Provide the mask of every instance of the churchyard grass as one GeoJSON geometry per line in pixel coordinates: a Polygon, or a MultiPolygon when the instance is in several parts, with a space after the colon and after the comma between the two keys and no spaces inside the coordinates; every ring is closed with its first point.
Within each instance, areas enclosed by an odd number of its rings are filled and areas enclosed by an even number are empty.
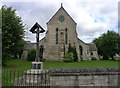
{"type": "Polygon", "coordinates": [[[118,67],[118,61],[108,60],[95,60],[91,61],[87,61],[75,62],[66,62],[52,61],[48,61],[44,62],[44,67],[45,69],[54,68],[107,68],[118,67]]]}
{"type": "MultiPolygon", "coordinates": [[[[118,67],[118,61],[108,60],[91,60],[93,61],[88,61],[74,62],[64,62],[60,61],[62,62],[58,61],[45,61],[43,64],[44,69],[55,68],[105,68],[109,67],[107,68],[112,67],[118,67]]],[[[21,71],[31,69],[31,65],[32,61],[29,61],[17,59],[15,60],[16,59],[8,61],[7,62],[7,66],[2,68],[5,70],[17,70],[21,71]]]]}
{"type": "MultiPolygon", "coordinates": [[[[92,60],[94,61],[89,61],[73,62],[68,62],[52,61],[47,61],[43,62],[43,66],[44,64],[43,68],[45,69],[54,68],[109,68],[118,67],[118,61],[108,60],[92,60]]],[[[8,84],[5,85],[10,85],[11,80],[15,80],[14,79],[10,79],[10,77],[8,76],[13,76],[17,77],[22,75],[22,70],[23,71],[31,69],[31,65],[32,61],[21,60],[19,59],[15,59],[13,60],[7,61],[7,66],[5,67],[3,67],[3,74],[9,74],[7,75],[5,75],[1,77],[5,80],[3,81],[8,81],[8,84]],[[21,72],[21,74],[20,72],[18,76],[18,73],[15,73],[15,76],[14,73],[14,72],[18,72],[17,71],[21,72]],[[12,75],[10,72],[11,70],[13,73],[12,75]]]]}
{"type": "Polygon", "coordinates": [[[8,60],[5,67],[2,68],[5,70],[17,70],[21,71],[31,69],[31,63],[33,62],[24,60],[19,59],[15,59],[13,60],[8,60]]]}

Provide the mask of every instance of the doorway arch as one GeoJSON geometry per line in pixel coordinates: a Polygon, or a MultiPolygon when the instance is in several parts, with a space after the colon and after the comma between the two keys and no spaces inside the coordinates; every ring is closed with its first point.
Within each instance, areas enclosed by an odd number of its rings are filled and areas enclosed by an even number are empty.
{"type": "Polygon", "coordinates": [[[83,49],[81,45],[79,47],[80,51],[80,55],[83,55],[83,49]]]}

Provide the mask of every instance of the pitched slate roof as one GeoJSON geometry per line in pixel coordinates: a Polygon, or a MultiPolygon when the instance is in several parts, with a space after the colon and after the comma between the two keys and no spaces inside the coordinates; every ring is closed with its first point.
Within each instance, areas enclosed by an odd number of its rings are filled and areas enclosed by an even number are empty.
{"type": "Polygon", "coordinates": [[[91,51],[97,51],[97,48],[95,44],[93,43],[88,43],[89,49],[91,51]]]}
{"type": "Polygon", "coordinates": [[[78,38],[79,42],[81,42],[88,46],[90,51],[97,51],[97,48],[95,44],[93,43],[86,43],[82,41],[82,40],[78,38]]]}
{"type": "Polygon", "coordinates": [[[82,41],[82,40],[78,38],[79,44],[81,42],[85,44],[86,45],[88,44],[82,41]]]}
{"type": "Polygon", "coordinates": [[[33,45],[35,45],[35,43],[31,43],[30,41],[26,41],[25,45],[24,46],[24,50],[29,50],[33,48],[33,45]]]}

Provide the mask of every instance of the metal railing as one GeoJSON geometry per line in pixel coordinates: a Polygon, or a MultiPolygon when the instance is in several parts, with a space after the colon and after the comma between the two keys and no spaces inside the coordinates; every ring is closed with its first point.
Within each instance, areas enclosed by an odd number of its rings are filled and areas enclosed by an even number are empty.
{"type": "MultiPolygon", "coordinates": [[[[52,86],[57,86],[60,82],[62,85],[60,86],[64,86],[65,84],[66,82],[64,81],[67,81],[68,84],[72,83],[68,81],[71,81],[75,83],[73,84],[71,84],[73,86],[81,86],[80,82],[84,84],[84,80],[88,80],[84,78],[82,82],[82,78],[79,77],[85,76],[83,77],[86,78],[88,77],[88,79],[91,78],[90,80],[93,86],[96,85],[95,82],[96,80],[101,82],[101,78],[100,78],[101,76],[103,80],[104,79],[107,80],[105,85],[112,86],[117,86],[119,83],[119,77],[120,73],[119,68],[104,68],[106,69],[100,68],[101,69],[96,68],[98,69],[50,69],[42,71],[36,70],[19,71],[9,70],[2,70],[2,87],[5,88],[6,88],[6,85],[8,88],[12,87],[16,88],[21,87],[27,88],[25,87],[30,88],[28,87],[32,88],[35,87],[39,88],[43,87],[48,88],[52,86]],[[97,79],[93,79],[96,77],[97,75],[97,79]],[[32,85],[34,87],[31,87],[32,85]],[[67,80],[65,79],[69,79],[67,80]],[[106,78],[103,78],[104,77],[106,78]]],[[[66,84],[68,86],[70,85],[68,85],[66,84]]],[[[102,83],[101,85],[103,85],[102,83]]]]}
{"type": "Polygon", "coordinates": [[[2,73],[2,85],[3,87],[8,86],[15,86],[13,87],[18,86],[35,86],[40,87],[38,86],[43,87],[41,86],[49,87],[50,83],[49,79],[49,75],[47,71],[42,72],[36,71],[31,71],[31,69],[28,73],[28,71],[19,71],[7,70],[3,70],[2,73]]]}

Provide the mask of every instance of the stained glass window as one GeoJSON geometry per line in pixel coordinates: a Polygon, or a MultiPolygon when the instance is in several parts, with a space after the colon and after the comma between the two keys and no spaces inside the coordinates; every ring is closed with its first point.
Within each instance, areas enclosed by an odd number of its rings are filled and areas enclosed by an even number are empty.
{"type": "Polygon", "coordinates": [[[67,27],[65,30],[65,42],[67,45],[67,39],[68,41],[67,36],[67,27]]]}
{"type": "Polygon", "coordinates": [[[56,28],[56,44],[58,44],[58,28],[56,28]]]}

